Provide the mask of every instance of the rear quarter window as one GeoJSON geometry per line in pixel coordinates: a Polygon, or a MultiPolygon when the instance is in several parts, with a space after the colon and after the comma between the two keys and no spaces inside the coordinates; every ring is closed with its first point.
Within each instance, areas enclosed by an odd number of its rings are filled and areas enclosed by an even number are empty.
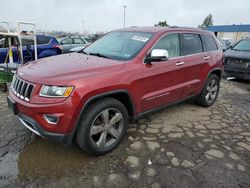
{"type": "Polygon", "coordinates": [[[214,37],[213,37],[209,35],[201,35],[202,37],[203,45],[204,47],[204,51],[213,51],[218,50],[218,47],[215,41],[214,37]]]}
{"type": "Polygon", "coordinates": [[[203,51],[202,47],[202,43],[199,35],[197,34],[188,33],[186,34],[181,34],[181,40],[182,54],[183,56],[188,55],[200,53],[203,51]]]}

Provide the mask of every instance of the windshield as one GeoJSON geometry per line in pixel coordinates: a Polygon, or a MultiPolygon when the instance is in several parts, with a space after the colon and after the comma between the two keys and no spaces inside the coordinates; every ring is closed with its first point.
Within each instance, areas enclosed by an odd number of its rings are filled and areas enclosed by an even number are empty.
{"type": "Polygon", "coordinates": [[[90,45],[81,52],[91,55],[97,55],[97,56],[109,58],[117,60],[129,60],[136,56],[139,52],[145,45],[150,39],[152,37],[153,33],[143,32],[133,32],[115,31],[109,33],[90,45]]]}
{"type": "Polygon", "coordinates": [[[233,50],[248,51],[250,51],[250,40],[243,40],[241,41],[233,47],[233,50]]]}

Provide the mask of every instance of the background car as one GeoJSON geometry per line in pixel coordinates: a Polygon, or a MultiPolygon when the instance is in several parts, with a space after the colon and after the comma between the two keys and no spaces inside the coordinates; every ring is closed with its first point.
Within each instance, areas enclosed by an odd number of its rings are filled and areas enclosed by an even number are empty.
{"type": "Polygon", "coordinates": [[[226,45],[228,44],[223,40],[219,38],[218,39],[219,43],[222,50],[225,51],[231,47],[230,45],[226,45]]]}
{"type": "Polygon", "coordinates": [[[233,40],[226,38],[220,38],[226,46],[230,46],[234,45],[234,44],[233,40]]]}
{"type": "Polygon", "coordinates": [[[225,52],[225,61],[224,68],[225,72],[228,77],[234,77],[242,79],[250,80],[250,38],[247,38],[240,41],[235,45],[225,52]]]}
{"type": "Polygon", "coordinates": [[[59,39],[60,43],[61,44],[63,53],[68,53],[72,51],[69,51],[73,48],[79,47],[83,47],[82,48],[86,46],[93,41],[87,37],[81,36],[70,36],[68,37],[67,37],[59,39]]]}
{"type": "MultiPolygon", "coordinates": [[[[37,35],[37,50],[38,58],[42,58],[57,55],[62,54],[62,49],[60,43],[52,36],[45,35],[39,34],[41,35],[37,35]]],[[[35,59],[34,54],[34,43],[32,39],[22,39],[23,53],[24,62],[27,62],[35,59]]],[[[13,42],[11,43],[15,44],[12,46],[13,56],[14,62],[20,62],[20,59],[17,47],[19,45],[17,39],[13,38],[13,42]]],[[[0,51],[0,63],[4,63],[7,55],[8,50],[8,46],[5,41],[1,46],[0,51]]]]}

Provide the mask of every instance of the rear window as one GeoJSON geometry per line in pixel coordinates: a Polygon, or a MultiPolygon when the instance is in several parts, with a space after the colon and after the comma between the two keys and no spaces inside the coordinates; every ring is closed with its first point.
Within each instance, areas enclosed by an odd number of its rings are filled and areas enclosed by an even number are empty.
{"type": "Polygon", "coordinates": [[[202,35],[202,38],[204,47],[204,51],[213,51],[218,49],[218,47],[213,37],[208,35],[202,35]]]}
{"type": "Polygon", "coordinates": [[[199,53],[203,52],[202,51],[202,43],[199,35],[197,34],[181,34],[182,53],[182,55],[189,55],[199,53]]]}
{"type": "Polygon", "coordinates": [[[42,36],[37,36],[37,44],[39,45],[44,44],[48,44],[50,42],[51,38],[52,37],[42,36]]]}

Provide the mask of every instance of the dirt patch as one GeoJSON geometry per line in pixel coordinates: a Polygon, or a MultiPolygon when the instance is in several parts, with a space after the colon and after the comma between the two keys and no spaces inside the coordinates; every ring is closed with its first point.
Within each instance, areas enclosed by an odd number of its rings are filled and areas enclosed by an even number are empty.
{"type": "Polygon", "coordinates": [[[43,176],[52,177],[52,176],[56,177],[60,177],[67,173],[80,173],[85,166],[91,162],[95,161],[95,157],[87,155],[82,151],[74,144],[70,147],[66,147],[62,146],[57,143],[55,143],[41,139],[39,139],[27,147],[20,154],[18,163],[19,175],[20,178],[35,178],[43,176]]]}

